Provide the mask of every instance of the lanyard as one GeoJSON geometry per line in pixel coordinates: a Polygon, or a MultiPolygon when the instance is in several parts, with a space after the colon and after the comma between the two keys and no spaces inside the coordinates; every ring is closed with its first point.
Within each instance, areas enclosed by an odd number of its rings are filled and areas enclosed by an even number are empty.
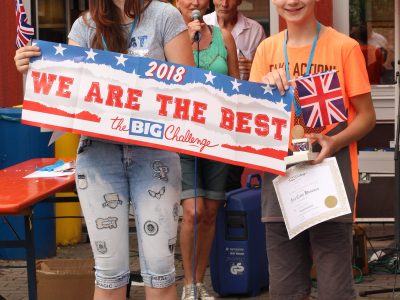
{"type": "MultiPolygon", "coordinates": [[[[311,50],[307,65],[306,74],[305,72],[304,76],[308,76],[309,74],[315,50],[321,27],[320,23],[318,21],[317,23],[317,33],[314,39],[311,50]]],[[[286,31],[284,42],[284,47],[285,65],[286,73],[288,81],[290,80],[289,63],[287,51],[287,47],[288,31],[286,31]]]]}
{"type": "MultiPolygon", "coordinates": [[[[128,37],[128,45],[129,47],[130,40],[133,33],[137,24],[137,22],[138,18],[135,18],[131,26],[131,27],[128,37]]],[[[102,34],[101,35],[103,47],[105,51],[108,51],[108,48],[106,43],[102,34]]]]}
{"type": "MultiPolygon", "coordinates": [[[[307,65],[306,72],[303,76],[308,76],[309,74],[316,46],[317,41],[319,36],[321,26],[319,22],[317,22],[317,33],[313,41],[312,47],[310,53],[307,65]]],[[[286,31],[284,42],[284,47],[285,67],[287,79],[289,81],[290,81],[289,60],[288,61],[287,47],[288,31],[286,31]]],[[[295,114],[298,118],[299,117],[301,113],[301,107],[297,104],[295,100],[293,102],[295,110],[295,114]]]]}

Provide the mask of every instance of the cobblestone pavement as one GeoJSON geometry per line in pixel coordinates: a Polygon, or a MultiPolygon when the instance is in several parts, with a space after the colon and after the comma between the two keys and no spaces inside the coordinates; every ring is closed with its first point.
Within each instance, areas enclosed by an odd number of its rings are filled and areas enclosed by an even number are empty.
{"type": "MultiPolygon", "coordinates": [[[[7,300],[19,300],[28,299],[27,294],[27,286],[26,269],[24,268],[25,262],[21,261],[0,260],[0,295],[7,300]],[[12,268],[4,268],[8,266],[12,268]]],[[[367,275],[363,277],[363,282],[356,284],[358,292],[386,288],[392,288],[399,285],[400,278],[397,278],[397,285],[395,275],[381,274],[374,274],[372,275],[367,275]]],[[[56,256],[49,259],[88,259],[92,258],[90,244],[86,242],[87,238],[83,235],[82,242],[75,245],[58,247],[56,256]]],[[[385,236],[393,234],[393,226],[384,224],[376,225],[366,225],[367,234],[374,237],[385,236]]],[[[183,275],[180,251],[179,246],[176,251],[177,286],[178,290],[178,296],[180,297],[182,290],[183,275]]],[[[131,234],[132,239],[131,248],[131,271],[139,271],[139,266],[137,249],[135,241],[135,233],[131,234]]],[[[388,247],[391,243],[393,246],[393,239],[390,238],[382,241],[376,239],[371,241],[369,248],[369,254],[373,246],[375,251],[388,247]]],[[[400,299],[400,293],[387,293],[385,294],[374,294],[367,297],[358,297],[358,299],[400,299]]],[[[129,299],[144,299],[144,287],[136,284],[132,286],[129,299]]],[[[256,297],[228,297],[223,299],[229,300],[244,299],[264,300],[269,299],[268,292],[266,289],[262,294],[256,297]]],[[[205,282],[211,288],[211,280],[209,270],[206,275],[205,282]]],[[[316,294],[314,288],[311,299],[316,299],[316,294]]],[[[215,297],[219,296],[214,292],[215,297]]],[[[58,300],[64,300],[60,297],[58,300]]]]}

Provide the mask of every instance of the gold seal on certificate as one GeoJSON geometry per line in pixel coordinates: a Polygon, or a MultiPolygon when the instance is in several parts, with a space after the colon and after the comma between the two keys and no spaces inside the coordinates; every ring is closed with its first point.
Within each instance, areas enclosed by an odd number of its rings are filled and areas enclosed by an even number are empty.
{"type": "Polygon", "coordinates": [[[334,196],[328,196],[325,198],[325,202],[324,202],[326,207],[330,208],[334,208],[338,203],[338,201],[336,197],[334,196]]]}

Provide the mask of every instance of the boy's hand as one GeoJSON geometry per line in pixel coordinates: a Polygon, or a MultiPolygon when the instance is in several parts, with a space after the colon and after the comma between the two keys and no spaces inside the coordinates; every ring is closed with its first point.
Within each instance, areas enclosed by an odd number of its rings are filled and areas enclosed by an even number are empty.
{"type": "Polygon", "coordinates": [[[318,134],[313,133],[309,134],[308,134],[304,137],[310,138],[308,139],[314,140],[321,146],[321,150],[318,156],[312,161],[311,160],[311,164],[316,164],[320,163],[323,159],[330,157],[336,152],[335,138],[331,136],[327,136],[322,134],[318,134]]]}
{"type": "Polygon", "coordinates": [[[262,78],[263,83],[265,83],[271,86],[276,86],[281,94],[282,95],[286,94],[285,93],[287,89],[288,90],[290,86],[289,82],[288,82],[285,70],[281,68],[282,69],[275,69],[273,70],[262,78]]]}

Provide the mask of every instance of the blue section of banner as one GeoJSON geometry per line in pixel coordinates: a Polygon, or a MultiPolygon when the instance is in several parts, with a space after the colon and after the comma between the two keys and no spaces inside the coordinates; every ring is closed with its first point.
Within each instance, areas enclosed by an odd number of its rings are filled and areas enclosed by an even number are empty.
{"type": "Polygon", "coordinates": [[[63,44],[60,44],[38,40],[34,40],[32,43],[41,48],[44,55],[30,59],[32,62],[36,60],[59,61],[64,61],[69,60],[77,63],[82,62],[89,64],[105,65],[124,72],[135,74],[141,78],[150,78],[167,84],[180,85],[199,83],[212,86],[216,89],[223,91],[228,96],[232,96],[240,94],[249,96],[259,100],[268,100],[272,102],[283,102],[282,108],[288,112],[290,111],[293,97],[293,92],[288,92],[282,97],[276,88],[272,89],[265,85],[257,83],[240,80],[228,76],[197,68],[188,66],[183,66],[162,61],[140,57],[136,57],[128,55],[95,49],[91,49],[63,44]],[[179,67],[183,67],[186,70],[184,76],[179,77],[179,67]],[[153,72],[149,71],[154,68],[153,72]]]}

